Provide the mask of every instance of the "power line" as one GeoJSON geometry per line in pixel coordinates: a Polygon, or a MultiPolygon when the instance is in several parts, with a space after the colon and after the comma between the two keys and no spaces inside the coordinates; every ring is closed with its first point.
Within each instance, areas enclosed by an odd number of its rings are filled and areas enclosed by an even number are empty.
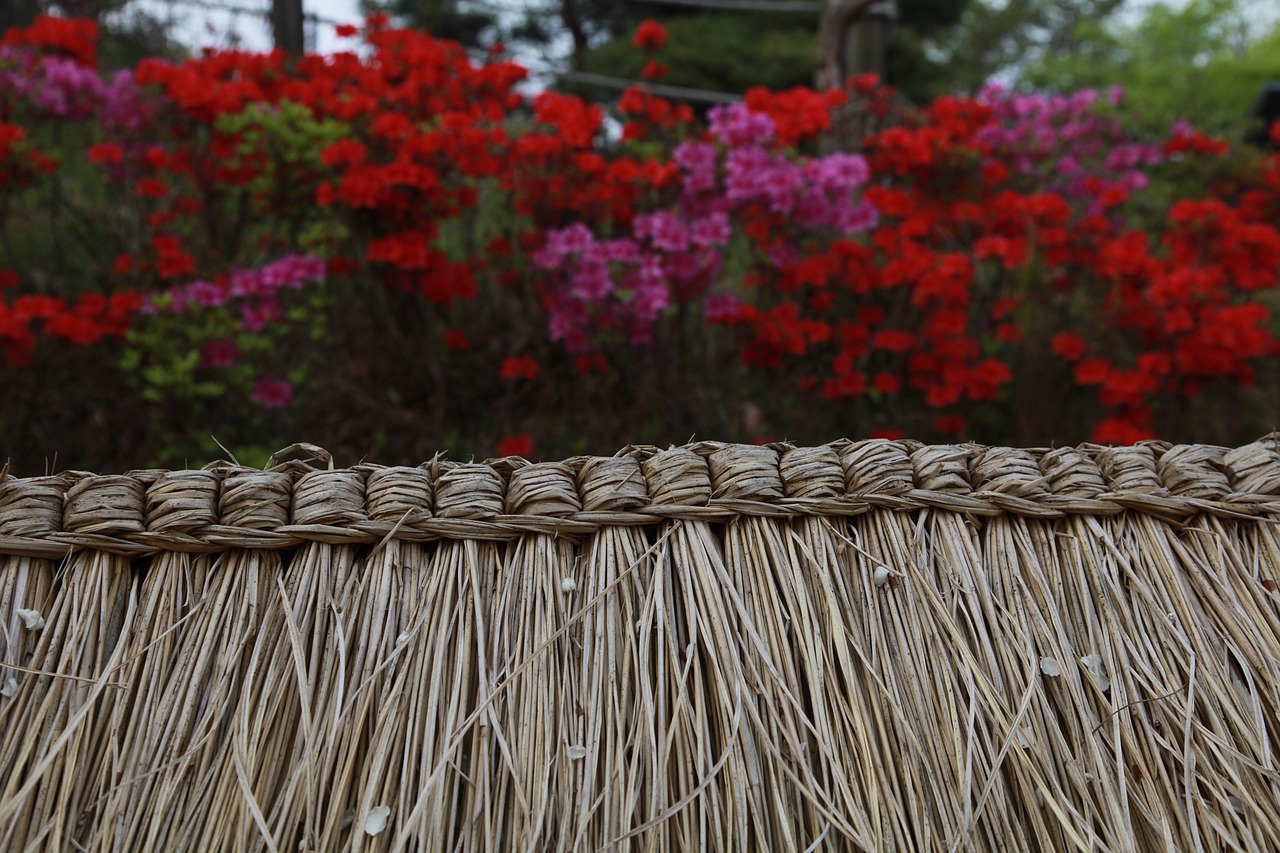
{"type": "Polygon", "coordinates": [[[617,89],[625,89],[636,87],[660,96],[681,100],[709,103],[732,103],[742,100],[742,95],[665,84],[641,82],[587,72],[572,71],[558,75],[560,79],[617,89]]]}
{"type": "Polygon", "coordinates": [[[785,13],[821,13],[824,8],[824,3],[811,0],[627,0],[632,3],[647,5],[681,6],[685,7],[722,10],[785,13]]]}
{"type": "MultiPolygon", "coordinates": [[[[212,11],[221,11],[230,13],[263,18],[269,21],[271,13],[270,7],[252,7],[219,0],[167,0],[176,5],[199,8],[212,11]]],[[[313,12],[304,11],[303,18],[311,23],[333,26],[352,23],[351,21],[342,21],[326,17],[313,12]]]]}

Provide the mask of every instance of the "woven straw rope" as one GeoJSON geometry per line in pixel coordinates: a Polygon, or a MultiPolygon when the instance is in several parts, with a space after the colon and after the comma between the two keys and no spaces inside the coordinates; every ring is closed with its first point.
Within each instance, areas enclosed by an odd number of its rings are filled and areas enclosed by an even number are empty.
{"type": "Polygon", "coordinates": [[[508,541],[532,532],[579,538],[606,526],[652,525],[666,519],[728,520],[734,517],[854,516],[876,508],[907,510],[932,508],[989,517],[1006,514],[1047,519],[1073,515],[1112,515],[1131,509],[1175,524],[1199,513],[1238,518],[1260,518],[1280,511],[1280,432],[1238,448],[1148,442],[1130,447],[1081,446],[1039,450],[881,440],[841,441],[817,447],[761,446],[703,442],[676,448],[630,447],[614,457],[576,457],[560,462],[532,463],[514,457],[481,464],[435,460],[417,467],[362,466],[334,470],[292,460],[261,470],[217,462],[203,470],[142,470],[118,476],[80,473],[0,481],[0,554],[55,559],[82,548],[139,558],[164,551],[211,553],[235,548],[288,549],[309,541],[344,544],[461,539],[508,541]]]}

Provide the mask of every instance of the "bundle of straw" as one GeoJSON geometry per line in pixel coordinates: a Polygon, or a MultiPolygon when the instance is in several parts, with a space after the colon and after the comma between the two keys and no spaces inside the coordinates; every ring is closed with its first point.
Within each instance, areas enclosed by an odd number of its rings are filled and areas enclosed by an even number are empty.
{"type": "Polygon", "coordinates": [[[320,450],[302,445],[261,471],[221,462],[200,470],[0,480],[0,848],[18,850],[1193,850],[1280,850],[1280,434],[1237,449],[1161,443],[1040,450],[875,440],[810,447],[703,444],[533,464],[520,459],[340,469],[320,450]]]}

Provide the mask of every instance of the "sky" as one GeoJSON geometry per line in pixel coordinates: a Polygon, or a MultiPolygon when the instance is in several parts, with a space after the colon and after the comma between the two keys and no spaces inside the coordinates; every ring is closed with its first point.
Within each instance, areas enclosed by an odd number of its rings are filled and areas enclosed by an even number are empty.
{"type": "MultiPolygon", "coordinates": [[[[237,36],[241,47],[252,50],[269,50],[271,46],[270,29],[265,16],[272,0],[140,0],[139,5],[152,8],[172,9],[179,25],[174,30],[181,42],[193,47],[227,46],[233,33],[237,36]],[[221,4],[262,11],[258,15],[221,11],[210,7],[221,4]]],[[[360,21],[359,0],[303,0],[305,12],[331,21],[356,23],[360,21]]],[[[1252,22],[1264,27],[1280,18],[1274,0],[1238,0],[1240,8],[1252,22]]],[[[332,23],[322,23],[315,28],[315,44],[309,46],[317,52],[326,53],[350,48],[352,42],[337,38],[332,23]]],[[[1141,11],[1159,0],[1131,0],[1126,16],[1135,22],[1140,19],[1141,11]]],[[[1163,0],[1174,7],[1182,7],[1189,0],[1163,0]]],[[[511,6],[520,6],[519,0],[509,1],[511,6]]]]}
{"type": "MultiPolygon", "coordinates": [[[[269,50],[271,46],[270,30],[266,15],[270,7],[270,0],[155,0],[143,0],[138,5],[152,10],[171,10],[178,25],[174,31],[180,41],[192,47],[227,46],[233,33],[238,37],[242,48],[250,50],[269,50]],[[230,12],[210,7],[223,4],[262,11],[259,15],[230,12]]],[[[359,0],[304,0],[304,12],[337,22],[360,23],[359,0]]],[[[324,53],[350,48],[350,41],[337,38],[332,24],[321,24],[316,27],[314,51],[324,53]]]]}

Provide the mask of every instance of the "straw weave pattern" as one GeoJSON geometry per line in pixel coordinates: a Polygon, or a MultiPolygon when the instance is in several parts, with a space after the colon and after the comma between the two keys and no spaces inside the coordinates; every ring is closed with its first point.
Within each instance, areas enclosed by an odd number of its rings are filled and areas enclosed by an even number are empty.
{"type": "Polygon", "coordinates": [[[295,444],[257,470],[225,461],[197,470],[9,478],[0,473],[0,850],[429,851],[1057,851],[1280,851],[1280,433],[1237,448],[1163,443],[1030,449],[875,440],[808,446],[701,443],[539,463],[519,459],[337,468],[321,448],[295,444]]]}
{"type": "Polygon", "coordinates": [[[117,476],[81,472],[0,482],[0,554],[57,558],[78,547],[137,557],[166,551],[215,552],[233,548],[290,549],[308,542],[370,545],[388,538],[420,542],[442,539],[510,540],[531,532],[581,538],[607,526],[645,526],[676,518],[720,523],[741,516],[788,518],[807,516],[849,517],[882,508],[903,511],[937,508],[986,518],[1007,514],[1044,520],[1074,515],[1109,516],[1131,509],[1174,522],[1202,513],[1227,517],[1255,517],[1280,512],[1280,432],[1238,449],[1148,442],[1132,447],[1083,446],[1044,450],[873,440],[810,447],[733,445],[708,441],[676,448],[631,447],[614,457],[575,457],[562,462],[530,463],[514,457],[485,464],[436,460],[417,467],[362,466],[337,470],[318,469],[304,462],[286,462],[266,471],[219,463],[199,471],[143,470],[117,476]]]}

